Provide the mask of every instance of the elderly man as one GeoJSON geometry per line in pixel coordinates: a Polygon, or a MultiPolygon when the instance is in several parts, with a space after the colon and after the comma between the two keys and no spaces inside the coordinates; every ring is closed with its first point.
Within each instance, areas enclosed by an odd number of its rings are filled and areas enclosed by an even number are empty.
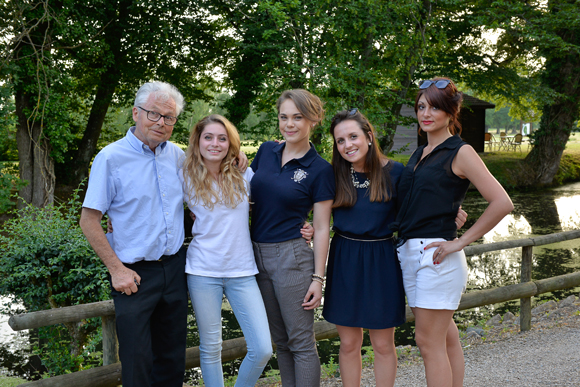
{"type": "Polygon", "coordinates": [[[187,307],[187,290],[185,273],[184,224],[183,195],[178,173],[183,153],[181,149],[168,141],[184,104],[184,98],[174,86],[161,82],[151,82],[143,85],[137,93],[132,113],[136,125],[129,129],[124,138],[104,148],[96,157],[92,166],[80,222],[82,230],[97,254],[109,270],[116,315],[120,357],[122,364],[122,383],[124,387],[137,387],[154,386],[161,387],[182,386],[185,366],[187,307]],[[106,212],[114,225],[115,231],[105,235],[101,226],[101,218],[106,212]]]}

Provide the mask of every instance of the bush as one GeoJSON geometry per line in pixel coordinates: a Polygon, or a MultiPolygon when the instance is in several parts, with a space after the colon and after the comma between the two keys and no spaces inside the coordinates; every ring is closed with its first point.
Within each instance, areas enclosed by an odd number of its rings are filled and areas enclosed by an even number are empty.
{"type": "MultiPolygon", "coordinates": [[[[105,300],[109,298],[109,288],[106,268],[95,254],[78,225],[80,205],[77,189],[69,202],[62,205],[39,208],[29,205],[21,210],[15,211],[16,217],[5,222],[0,231],[0,253],[2,257],[0,261],[0,294],[9,295],[14,302],[22,303],[28,312],[74,305],[105,300]]],[[[51,373],[56,374],[79,370],[84,362],[91,359],[87,349],[93,345],[95,336],[99,335],[99,326],[98,319],[41,328],[39,334],[41,344],[38,348],[41,352],[40,356],[51,373]]]]}
{"type": "Polygon", "coordinates": [[[4,213],[11,209],[15,204],[14,202],[10,200],[12,190],[18,190],[27,184],[25,181],[20,180],[17,176],[18,172],[18,168],[14,168],[13,165],[6,166],[3,162],[0,162],[0,213],[4,213]]]}

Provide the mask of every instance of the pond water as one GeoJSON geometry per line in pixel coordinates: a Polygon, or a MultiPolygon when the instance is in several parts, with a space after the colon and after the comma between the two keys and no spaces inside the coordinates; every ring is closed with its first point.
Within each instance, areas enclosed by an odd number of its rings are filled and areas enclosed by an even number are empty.
{"type": "MultiPolygon", "coordinates": [[[[580,182],[553,189],[511,194],[516,209],[476,243],[488,243],[580,229],[580,182]]],[[[477,256],[468,257],[469,276],[468,291],[504,286],[519,282],[521,247],[477,256]]],[[[533,279],[541,279],[573,272],[580,269],[580,239],[533,248],[533,279]]],[[[25,352],[28,347],[28,337],[26,333],[14,333],[7,325],[7,317],[0,315],[0,374],[16,372],[16,368],[26,362],[25,352]]],[[[518,300],[498,305],[493,305],[455,314],[459,325],[471,323],[482,318],[490,313],[502,313],[508,310],[518,312],[518,300]]],[[[469,216],[464,229],[469,228],[484,210],[487,204],[479,194],[470,192],[463,205],[469,216]]],[[[242,333],[228,305],[224,302],[223,320],[224,340],[239,337],[242,333]]],[[[338,357],[338,339],[320,341],[318,345],[321,362],[328,363],[333,357],[336,363],[338,357]]],[[[413,344],[413,323],[404,325],[396,329],[396,340],[398,345],[413,344]]],[[[194,318],[190,317],[191,330],[188,336],[188,347],[199,345],[194,318]]],[[[580,290],[576,288],[536,297],[534,301],[554,297],[563,298],[580,290]]],[[[224,371],[232,375],[236,374],[240,361],[224,363],[224,371]]],[[[193,370],[188,373],[189,380],[194,383],[200,376],[199,370],[193,370]]],[[[266,369],[277,368],[275,356],[266,369]]],[[[365,345],[370,345],[370,341],[365,336],[365,345]]]]}

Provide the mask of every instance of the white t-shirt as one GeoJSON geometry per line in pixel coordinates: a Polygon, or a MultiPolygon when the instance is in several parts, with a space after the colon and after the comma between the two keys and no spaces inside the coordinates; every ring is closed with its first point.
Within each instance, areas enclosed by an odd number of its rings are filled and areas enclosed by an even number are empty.
{"type": "MultiPolygon", "coordinates": [[[[203,206],[202,201],[194,205],[191,199],[196,194],[192,191],[192,195],[184,194],[188,206],[195,215],[196,219],[192,228],[193,239],[187,250],[186,273],[202,276],[213,277],[238,277],[254,275],[258,273],[253,252],[249,228],[249,203],[247,197],[234,208],[227,207],[220,203],[216,203],[211,211],[203,206]]],[[[247,168],[243,176],[246,189],[249,195],[249,183],[254,173],[251,168],[247,168]]],[[[185,190],[184,178],[182,170],[179,171],[180,179],[185,190]]]]}

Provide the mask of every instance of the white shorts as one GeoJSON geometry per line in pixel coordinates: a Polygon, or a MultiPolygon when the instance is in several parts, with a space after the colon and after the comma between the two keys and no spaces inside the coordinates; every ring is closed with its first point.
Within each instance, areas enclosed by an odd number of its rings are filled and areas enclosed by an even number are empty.
{"type": "Polygon", "coordinates": [[[423,249],[432,242],[445,241],[441,238],[431,238],[419,239],[408,239],[402,246],[397,248],[398,258],[402,268],[403,282],[408,304],[411,307],[417,307],[427,309],[456,310],[459,305],[462,294],[465,290],[468,276],[466,260],[463,250],[447,255],[438,266],[433,263],[433,254],[437,248],[423,249]]]}

